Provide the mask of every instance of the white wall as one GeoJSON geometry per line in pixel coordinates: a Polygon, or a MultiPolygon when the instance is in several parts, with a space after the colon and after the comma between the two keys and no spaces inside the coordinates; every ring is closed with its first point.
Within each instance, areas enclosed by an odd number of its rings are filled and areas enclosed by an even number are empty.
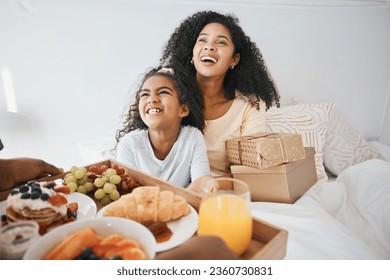
{"type": "Polygon", "coordinates": [[[0,135],[6,147],[1,153],[2,157],[28,156],[41,158],[66,168],[99,160],[87,150],[95,151],[101,141],[105,145],[113,141],[112,137],[120,124],[120,117],[129,104],[130,91],[135,84],[139,75],[149,67],[157,64],[163,46],[176,26],[188,15],[198,10],[211,9],[223,12],[232,12],[240,19],[242,27],[261,49],[282,96],[282,105],[290,104],[292,95],[305,102],[336,102],[336,109],[365,137],[379,139],[390,146],[390,101],[385,103],[390,93],[390,5],[380,1],[275,1],[221,1],[56,0],[0,0],[0,135]],[[14,93],[15,107],[5,95],[14,93]]]}

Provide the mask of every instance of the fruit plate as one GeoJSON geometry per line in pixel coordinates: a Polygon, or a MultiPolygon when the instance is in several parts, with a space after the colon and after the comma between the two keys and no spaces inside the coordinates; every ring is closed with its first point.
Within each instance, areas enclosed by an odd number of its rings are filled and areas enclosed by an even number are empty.
{"type": "MultiPolygon", "coordinates": [[[[69,203],[73,202],[77,202],[78,206],[77,215],[77,220],[82,220],[91,218],[95,217],[97,211],[97,207],[96,204],[93,199],[92,199],[88,196],[80,193],[74,192],[76,193],[71,193],[68,198],[69,203]]],[[[6,212],[7,204],[7,200],[0,202],[0,215],[4,215],[6,212]]]]}
{"type": "Polygon", "coordinates": [[[119,234],[128,239],[131,239],[139,243],[143,249],[148,259],[154,259],[156,252],[156,242],[151,232],[145,227],[139,223],[124,218],[112,217],[106,217],[102,218],[97,218],[87,219],[66,224],[51,231],[38,239],[26,252],[23,257],[24,260],[40,260],[56,246],[71,234],[89,227],[93,228],[98,236],[105,237],[112,234],[119,234]]]}
{"type": "MultiPolygon", "coordinates": [[[[158,243],[157,242],[156,249],[157,252],[162,252],[171,249],[180,245],[191,237],[195,234],[198,226],[198,215],[196,211],[193,207],[189,205],[190,210],[189,214],[176,220],[167,223],[168,228],[172,231],[173,234],[170,239],[164,242],[158,243]]],[[[103,214],[107,206],[105,206],[97,213],[96,217],[103,217],[103,214]]]]}

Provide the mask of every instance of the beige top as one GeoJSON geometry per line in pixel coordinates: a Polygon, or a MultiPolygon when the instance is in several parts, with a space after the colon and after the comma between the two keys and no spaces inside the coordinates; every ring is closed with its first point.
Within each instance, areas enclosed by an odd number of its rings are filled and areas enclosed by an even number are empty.
{"type": "Polygon", "coordinates": [[[259,132],[265,132],[265,105],[264,101],[260,101],[260,110],[256,110],[256,105],[252,105],[245,97],[240,97],[238,93],[235,99],[226,114],[219,118],[214,120],[206,120],[206,125],[204,130],[204,134],[211,171],[213,175],[220,175],[224,173],[230,173],[230,164],[228,160],[225,145],[225,141],[232,138],[249,135],[259,132]]]}

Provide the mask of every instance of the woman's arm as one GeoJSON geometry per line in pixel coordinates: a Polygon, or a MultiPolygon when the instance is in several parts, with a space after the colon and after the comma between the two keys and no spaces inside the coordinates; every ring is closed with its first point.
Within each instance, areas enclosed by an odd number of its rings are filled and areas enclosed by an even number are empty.
{"type": "Polygon", "coordinates": [[[17,184],[26,181],[44,177],[51,175],[55,175],[59,174],[63,172],[63,168],[58,168],[53,165],[46,162],[40,159],[28,158],[15,158],[13,159],[0,159],[0,190],[3,191],[9,189],[13,187],[17,184]]]}

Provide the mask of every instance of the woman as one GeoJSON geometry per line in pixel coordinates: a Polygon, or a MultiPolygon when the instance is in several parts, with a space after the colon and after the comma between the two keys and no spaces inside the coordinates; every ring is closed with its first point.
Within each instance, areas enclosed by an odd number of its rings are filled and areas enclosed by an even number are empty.
{"type": "Polygon", "coordinates": [[[213,175],[222,175],[230,172],[225,147],[225,141],[232,138],[253,134],[265,130],[265,110],[274,105],[279,106],[279,95],[272,79],[264,63],[261,52],[240,27],[238,19],[231,15],[224,15],[211,11],[204,11],[196,13],[184,20],[171,36],[165,47],[161,60],[162,64],[180,65],[189,71],[195,79],[202,94],[205,123],[204,133],[211,169],[213,175]]]}

